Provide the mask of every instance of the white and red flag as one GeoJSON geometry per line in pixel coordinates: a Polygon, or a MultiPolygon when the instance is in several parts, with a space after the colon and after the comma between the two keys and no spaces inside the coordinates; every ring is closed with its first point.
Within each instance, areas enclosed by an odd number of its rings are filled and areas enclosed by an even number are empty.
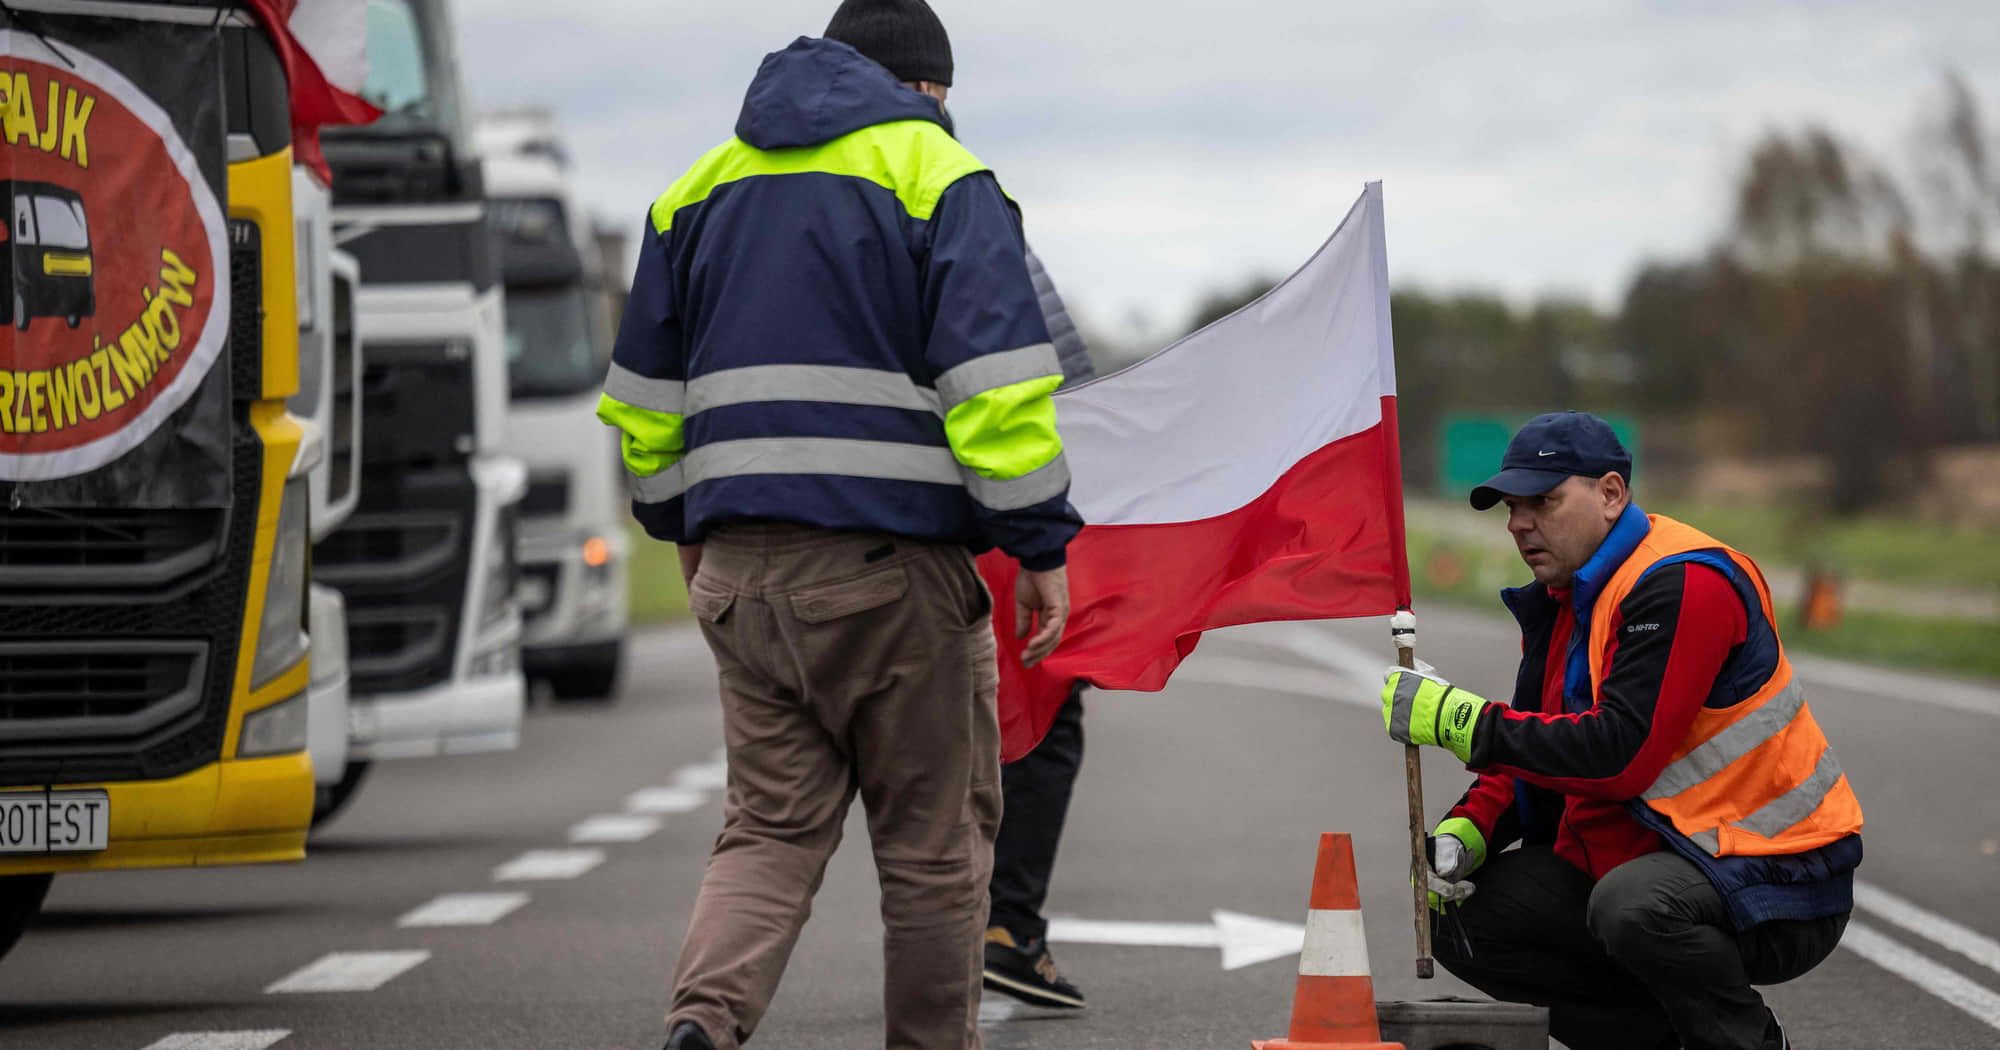
{"type": "Polygon", "coordinates": [[[1403,525],[1395,382],[1381,187],[1371,182],[1330,239],[1303,267],[1259,300],[1128,369],[1056,394],[1058,418],[1073,479],[1071,497],[1087,524],[1068,549],[1073,614],[1057,651],[1034,669],[1021,668],[1013,626],[1014,561],[995,553],[981,559],[981,570],[996,597],[995,628],[1001,644],[1003,760],[1015,760],[1038,744],[1076,680],[1107,689],[1158,691],[1207,629],[1254,622],[1386,615],[1411,604],[1403,525]]]}
{"type": "Polygon", "coordinates": [[[330,183],[331,174],[319,144],[319,129],[327,125],[371,124],[382,112],[359,95],[365,76],[366,5],[360,0],[252,0],[251,9],[271,40],[286,71],[290,90],[295,158],[330,183]]]}

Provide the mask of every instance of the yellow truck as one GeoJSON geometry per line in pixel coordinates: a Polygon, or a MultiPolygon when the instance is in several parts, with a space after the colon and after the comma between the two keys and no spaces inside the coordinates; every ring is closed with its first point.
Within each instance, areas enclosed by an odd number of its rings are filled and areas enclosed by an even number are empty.
{"type": "Polygon", "coordinates": [[[310,427],[286,409],[300,382],[293,156],[285,63],[247,3],[10,0],[0,18],[0,136],[6,144],[10,313],[0,333],[0,952],[14,944],[58,873],[300,860],[315,800],[307,743],[310,427]]]}

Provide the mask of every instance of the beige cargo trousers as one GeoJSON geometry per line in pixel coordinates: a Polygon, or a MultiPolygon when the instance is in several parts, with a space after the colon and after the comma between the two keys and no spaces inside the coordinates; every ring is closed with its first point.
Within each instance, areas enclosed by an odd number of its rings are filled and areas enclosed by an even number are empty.
{"type": "Polygon", "coordinates": [[[857,792],[862,797],[879,881],[884,925],[886,1045],[890,1050],[976,1050],[987,888],[1000,812],[996,661],[989,596],[966,549],[891,537],[774,524],[729,526],[710,536],[690,590],[690,603],[718,663],[728,768],[723,830],[712,851],[677,967],[668,1027],[694,1020],[722,1050],[733,1050],[753,1033],[772,999],[857,792]]]}

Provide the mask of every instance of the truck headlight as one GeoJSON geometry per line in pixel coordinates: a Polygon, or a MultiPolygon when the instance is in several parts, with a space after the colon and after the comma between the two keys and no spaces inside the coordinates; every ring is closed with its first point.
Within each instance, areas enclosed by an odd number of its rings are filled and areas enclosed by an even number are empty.
{"type": "Polygon", "coordinates": [[[304,629],[309,565],[308,527],[309,497],[306,475],[287,480],[282,496],[270,566],[266,584],[252,677],[253,688],[257,688],[294,666],[306,653],[310,643],[304,629]]]}
{"type": "Polygon", "coordinates": [[[244,719],[236,753],[237,758],[243,759],[298,752],[306,748],[308,740],[308,706],[306,693],[301,693],[249,714],[244,719]]]}
{"type": "Polygon", "coordinates": [[[502,620],[511,610],[514,604],[517,574],[516,552],[517,532],[514,510],[510,507],[501,510],[491,543],[487,549],[483,571],[480,624],[490,626],[502,620]]]}

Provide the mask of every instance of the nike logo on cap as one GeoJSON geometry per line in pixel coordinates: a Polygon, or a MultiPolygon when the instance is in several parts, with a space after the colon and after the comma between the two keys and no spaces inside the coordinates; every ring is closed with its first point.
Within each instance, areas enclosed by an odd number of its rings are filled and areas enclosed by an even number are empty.
{"type": "Polygon", "coordinates": [[[1545,451],[1538,451],[1538,457],[1546,457],[1558,454],[1556,450],[1549,450],[1545,451]]]}

